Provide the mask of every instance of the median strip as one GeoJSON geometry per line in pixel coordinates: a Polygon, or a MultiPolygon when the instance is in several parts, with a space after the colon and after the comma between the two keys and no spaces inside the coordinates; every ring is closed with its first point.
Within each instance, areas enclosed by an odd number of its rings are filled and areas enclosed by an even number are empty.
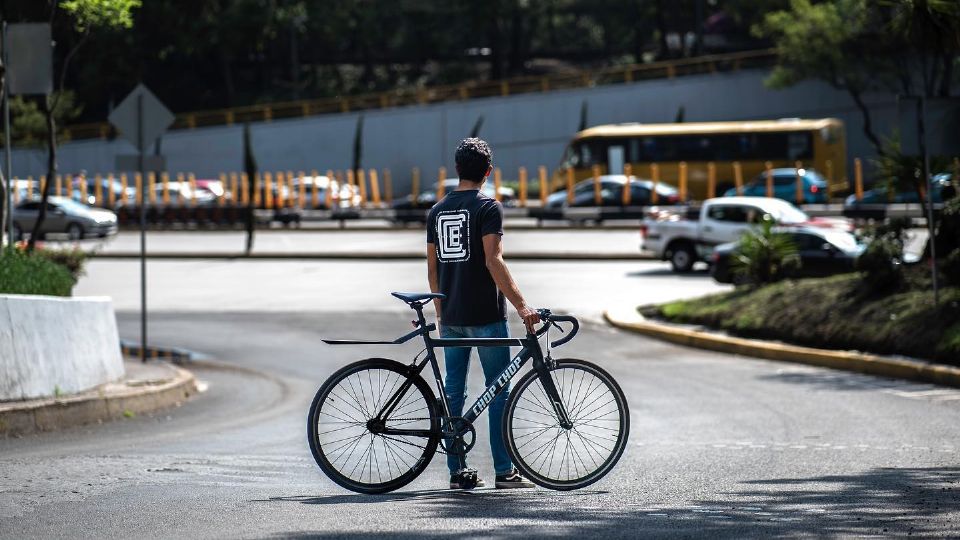
{"type": "MultiPolygon", "coordinates": [[[[417,251],[415,252],[329,252],[325,253],[307,252],[282,252],[245,254],[237,252],[147,252],[147,259],[170,259],[174,260],[195,259],[215,259],[230,260],[239,259],[262,260],[425,260],[425,252],[417,251]]],[[[654,256],[644,253],[585,253],[581,252],[575,253],[551,252],[546,253],[524,252],[508,253],[504,253],[504,258],[510,260],[523,260],[540,261],[545,260],[568,261],[631,261],[654,260],[654,256]]],[[[140,252],[118,252],[95,253],[95,259],[140,259],[140,252]]]]}
{"type": "Polygon", "coordinates": [[[645,318],[633,307],[610,308],[604,312],[604,319],[613,326],[665,341],[685,346],[770,360],[798,363],[885,377],[938,384],[960,388],[960,368],[901,358],[893,358],[851,351],[834,351],[752,339],[740,338],[652,321],[645,318]]]}

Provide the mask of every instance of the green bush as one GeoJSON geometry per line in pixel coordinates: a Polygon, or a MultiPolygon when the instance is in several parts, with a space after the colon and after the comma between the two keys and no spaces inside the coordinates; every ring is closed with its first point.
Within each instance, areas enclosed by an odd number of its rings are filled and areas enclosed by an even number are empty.
{"type": "Polygon", "coordinates": [[[936,248],[940,264],[940,271],[949,283],[960,286],[960,197],[955,197],[945,204],[936,233],[936,248]]]}
{"type": "Polygon", "coordinates": [[[910,224],[909,218],[897,218],[875,227],[867,232],[868,242],[866,250],[857,260],[857,270],[863,273],[862,292],[866,294],[876,294],[898,290],[903,283],[903,255],[905,239],[905,232],[910,224]]]}
{"type": "Polygon", "coordinates": [[[24,294],[62,296],[70,296],[76,280],[66,266],[57,263],[42,255],[31,254],[12,248],[7,248],[0,251],[0,294],[24,294]]]}
{"type": "Polygon", "coordinates": [[[799,268],[801,263],[797,248],[789,235],[773,231],[774,224],[771,219],[764,219],[758,227],[744,233],[737,249],[732,255],[729,263],[737,283],[762,284],[771,283],[784,279],[793,271],[799,268]]]}
{"type": "Polygon", "coordinates": [[[84,271],[83,267],[87,257],[86,253],[78,248],[57,250],[47,249],[38,249],[34,251],[37,255],[65,267],[70,273],[75,281],[84,275],[84,271]]]}

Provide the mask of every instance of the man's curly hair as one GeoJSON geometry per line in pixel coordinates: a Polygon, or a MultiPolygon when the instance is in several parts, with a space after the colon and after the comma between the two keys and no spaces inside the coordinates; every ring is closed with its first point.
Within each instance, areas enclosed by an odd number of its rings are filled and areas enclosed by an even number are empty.
{"type": "Polygon", "coordinates": [[[487,143],[481,139],[477,138],[467,138],[462,140],[459,144],[455,154],[455,161],[458,173],[460,178],[466,180],[479,183],[483,180],[492,163],[492,151],[487,143]]]}

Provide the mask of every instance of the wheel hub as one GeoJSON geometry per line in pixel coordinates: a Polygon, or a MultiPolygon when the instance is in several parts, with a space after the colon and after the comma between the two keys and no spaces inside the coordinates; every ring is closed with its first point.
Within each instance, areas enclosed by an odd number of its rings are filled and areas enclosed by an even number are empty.
{"type": "Polygon", "coordinates": [[[372,433],[376,434],[381,433],[385,430],[385,421],[375,418],[369,419],[366,425],[368,430],[372,433]]]}

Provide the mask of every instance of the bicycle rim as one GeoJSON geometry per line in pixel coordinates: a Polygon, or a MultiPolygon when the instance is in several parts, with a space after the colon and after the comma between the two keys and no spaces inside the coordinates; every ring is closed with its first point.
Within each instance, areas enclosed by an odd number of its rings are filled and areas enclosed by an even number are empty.
{"type": "MultiPolygon", "coordinates": [[[[435,452],[439,439],[438,435],[427,438],[414,436],[373,433],[368,430],[367,423],[378,412],[393,393],[400,389],[408,378],[406,365],[384,359],[368,359],[345,367],[329,378],[315,395],[308,419],[308,437],[311,450],[319,466],[329,478],[343,487],[360,493],[381,493],[395,490],[416,478],[429,464],[435,452]]],[[[421,377],[415,376],[393,412],[386,420],[387,427],[439,431],[439,419],[435,409],[436,400],[432,391],[421,377]]]]}
{"type": "Polygon", "coordinates": [[[568,430],[561,426],[536,371],[531,371],[519,381],[515,390],[511,392],[503,424],[504,436],[513,460],[522,473],[539,485],[552,489],[566,490],[582,488],[599,480],[614,467],[624,451],[629,433],[629,411],[625,396],[616,381],[606,372],[594,364],[580,360],[558,360],[551,376],[573,426],[568,430]]]}

